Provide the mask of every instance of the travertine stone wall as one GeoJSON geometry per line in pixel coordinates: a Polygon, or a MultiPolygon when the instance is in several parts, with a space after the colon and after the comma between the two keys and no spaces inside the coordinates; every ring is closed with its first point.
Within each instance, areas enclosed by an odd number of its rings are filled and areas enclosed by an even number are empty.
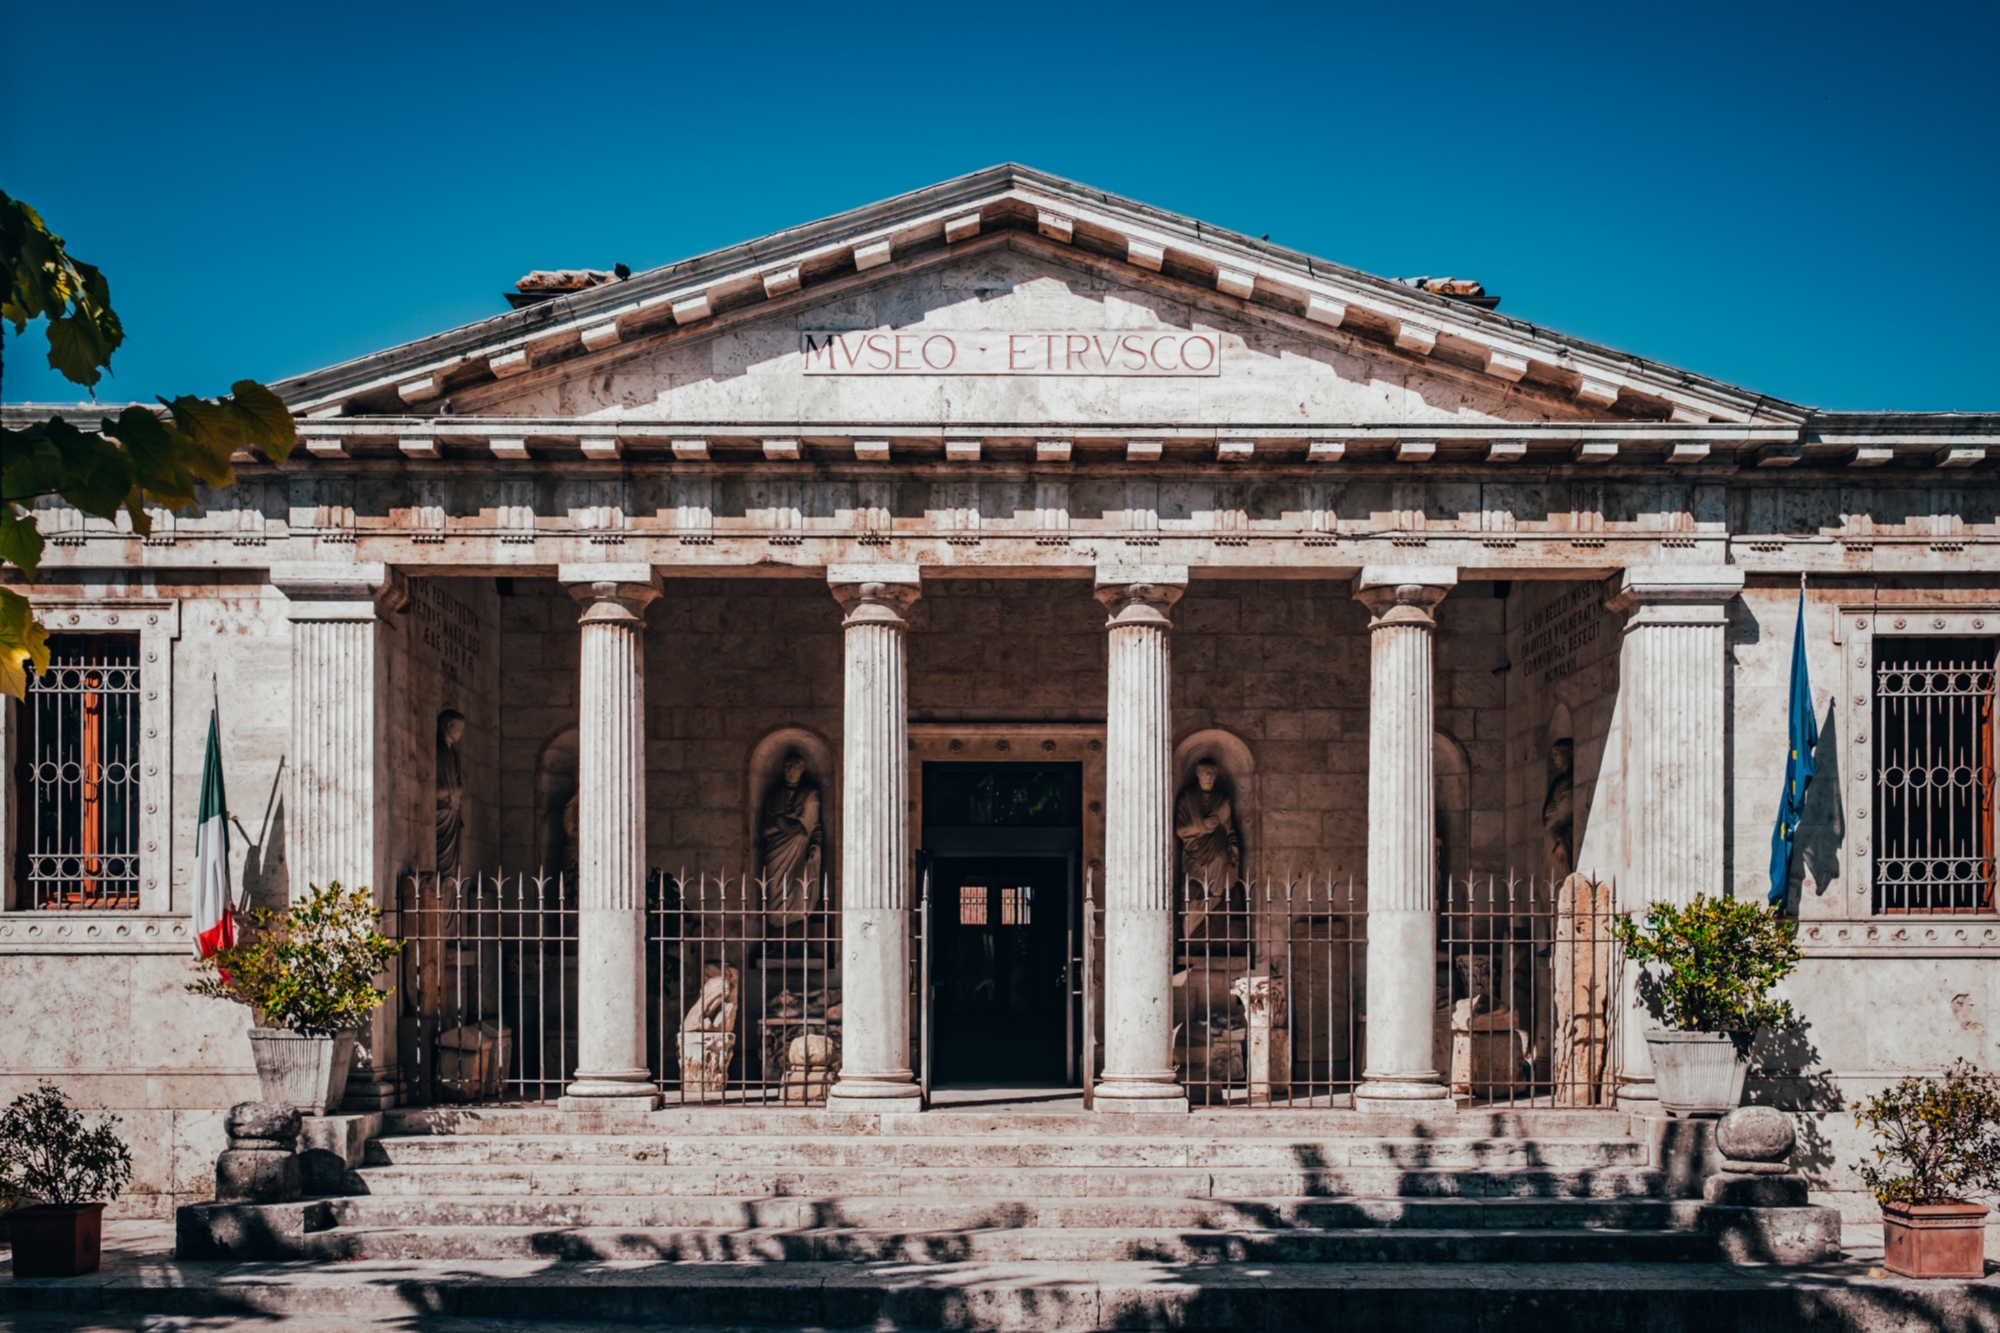
{"type": "Polygon", "coordinates": [[[1610,875],[1609,829],[1593,827],[1592,817],[1616,700],[1622,619],[1605,608],[1605,584],[1590,580],[1513,582],[1499,611],[1505,622],[1507,670],[1502,683],[1506,707],[1505,778],[1506,864],[1540,878],[1547,873],[1542,818],[1550,778],[1549,751],[1559,712],[1568,718],[1567,731],[1574,744],[1575,869],[1610,875]]]}
{"type": "MultiPolygon", "coordinates": [[[[1352,602],[1344,582],[1195,580],[1175,610],[1172,674],[1175,737],[1217,727],[1237,735],[1255,755],[1259,784],[1259,860],[1269,872],[1366,875],[1367,613],[1352,602]]],[[[839,608],[817,581],[669,579],[647,619],[649,859],[662,868],[740,869],[748,865],[743,770],[757,741],[778,727],[803,726],[840,745],[842,676],[839,608]]],[[[1106,680],[1104,615],[1083,580],[938,579],[909,611],[908,677],[911,720],[1097,721],[1104,717],[1106,680]]],[[[518,579],[499,598],[501,864],[532,869],[541,853],[542,824],[534,778],[546,747],[575,724],[577,630],[573,605],[553,581],[518,579]]],[[[1486,584],[1468,584],[1438,609],[1437,726],[1465,751],[1470,766],[1470,818],[1462,860],[1478,870],[1507,868],[1505,713],[1503,605],[1486,584]]]]}

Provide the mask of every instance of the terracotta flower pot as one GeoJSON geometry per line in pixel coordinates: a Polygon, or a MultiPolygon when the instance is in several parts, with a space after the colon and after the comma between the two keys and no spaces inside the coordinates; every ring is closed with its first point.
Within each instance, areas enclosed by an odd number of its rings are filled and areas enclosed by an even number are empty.
{"type": "Polygon", "coordinates": [[[1973,1279],[1985,1276],[1984,1235],[1988,1208],[1977,1204],[1949,1202],[1929,1205],[1894,1203],[1883,1206],[1885,1265],[1890,1271],[1907,1277],[1973,1279]]]}
{"type": "Polygon", "coordinates": [[[1748,1042],[1734,1033],[1657,1030],[1646,1033],[1661,1105],[1671,1116],[1721,1115],[1740,1107],[1748,1069],[1748,1042]]]}
{"type": "Polygon", "coordinates": [[[97,1271],[101,1258],[102,1218],[104,1202],[69,1205],[40,1205],[18,1209],[10,1215],[13,1274],[15,1278],[70,1277],[97,1271]]]}

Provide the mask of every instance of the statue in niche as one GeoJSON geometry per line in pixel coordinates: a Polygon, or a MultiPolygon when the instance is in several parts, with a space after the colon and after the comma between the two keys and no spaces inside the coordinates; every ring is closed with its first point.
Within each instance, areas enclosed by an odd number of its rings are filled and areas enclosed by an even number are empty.
{"type": "Polygon", "coordinates": [[[459,747],[466,727],[465,717],[456,710],[446,709],[438,715],[436,739],[436,800],[435,867],[441,879],[455,878],[461,874],[464,824],[462,761],[459,747]]]}
{"type": "Polygon", "coordinates": [[[562,816],[562,829],[564,840],[564,854],[562,860],[563,873],[572,886],[576,885],[579,872],[580,852],[580,792],[570,796],[564,806],[562,816]]]}
{"type": "Polygon", "coordinates": [[[783,762],[780,781],[774,784],[764,799],[759,824],[761,857],[771,923],[782,927],[804,922],[821,880],[824,838],[819,788],[807,777],[805,759],[793,752],[783,762]]]}
{"type": "Polygon", "coordinates": [[[1550,775],[1541,818],[1545,837],[1546,874],[1551,885],[1561,885],[1574,870],[1574,745],[1570,738],[1562,738],[1552,742],[1549,760],[1550,775]]]}
{"type": "Polygon", "coordinates": [[[1175,804],[1175,830],[1181,845],[1181,881],[1188,887],[1183,926],[1190,939],[1212,909],[1226,903],[1230,888],[1240,875],[1241,839],[1229,793],[1219,785],[1220,767],[1213,759],[1202,759],[1195,765],[1194,779],[1183,788],[1175,804]]]}

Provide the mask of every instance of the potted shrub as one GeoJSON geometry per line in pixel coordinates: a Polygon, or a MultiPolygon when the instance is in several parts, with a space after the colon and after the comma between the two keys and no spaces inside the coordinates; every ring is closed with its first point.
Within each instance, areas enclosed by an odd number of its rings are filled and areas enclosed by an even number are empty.
{"type": "Polygon", "coordinates": [[[2000,1080],[1961,1059],[1945,1071],[1942,1078],[1910,1077],[1856,1106],[1856,1125],[1873,1131],[1878,1141],[1874,1163],[1862,1163],[1860,1173],[1883,1209],[1886,1268],[1904,1276],[1974,1278],[1984,1276],[1984,1229],[1988,1208],[1966,1197],[2000,1191],[2000,1080]]]}
{"type": "Polygon", "coordinates": [[[131,1151],[115,1132],[117,1118],[107,1113],[96,1125],[88,1124],[58,1087],[44,1082],[37,1090],[19,1095],[0,1117],[0,1191],[36,1201],[9,1214],[14,1277],[68,1277],[95,1271],[100,1265],[103,1209],[128,1185],[132,1174],[131,1151]]]}
{"type": "Polygon", "coordinates": [[[1797,923],[1759,904],[1701,896],[1683,907],[1659,902],[1650,907],[1643,930],[1625,913],[1615,918],[1614,930],[1628,958],[1651,966],[1640,976],[1639,997],[1666,1028],[1646,1033],[1662,1108],[1675,1117],[1724,1114],[1740,1105],[1747,1072],[1750,1045],[1759,1029],[1797,1027],[1790,1003],[1770,998],[1774,985],[1794,970],[1802,954],[1796,943],[1797,923]]]}
{"type": "Polygon", "coordinates": [[[334,881],[280,910],[256,909],[249,914],[243,940],[196,963],[205,976],[186,987],[193,993],[234,1000],[252,1008],[256,1024],[250,1035],[264,1100],[291,1104],[305,1115],[331,1112],[343,1097],[358,1028],[389,993],[374,982],[403,946],[379,933],[380,914],[367,887],[346,890],[334,881]]]}

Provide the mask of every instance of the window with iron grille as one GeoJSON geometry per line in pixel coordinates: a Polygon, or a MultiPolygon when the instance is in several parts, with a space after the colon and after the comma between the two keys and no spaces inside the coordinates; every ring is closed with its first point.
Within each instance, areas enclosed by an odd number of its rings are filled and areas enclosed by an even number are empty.
{"type": "Polygon", "coordinates": [[[1879,914],[1968,914],[1994,911],[1994,717],[1996,640],[1989,638],[1925,638],[1877,640],[1875,686],[1873,908],[1879,914]]]}
{"type": "Polygon", "coordinates": [[[139,909],[140,744],[140,651],[136,636],[53,636],[49,671],[30,678],[18,772],[22,905],[34,909],[139,909]]]}

